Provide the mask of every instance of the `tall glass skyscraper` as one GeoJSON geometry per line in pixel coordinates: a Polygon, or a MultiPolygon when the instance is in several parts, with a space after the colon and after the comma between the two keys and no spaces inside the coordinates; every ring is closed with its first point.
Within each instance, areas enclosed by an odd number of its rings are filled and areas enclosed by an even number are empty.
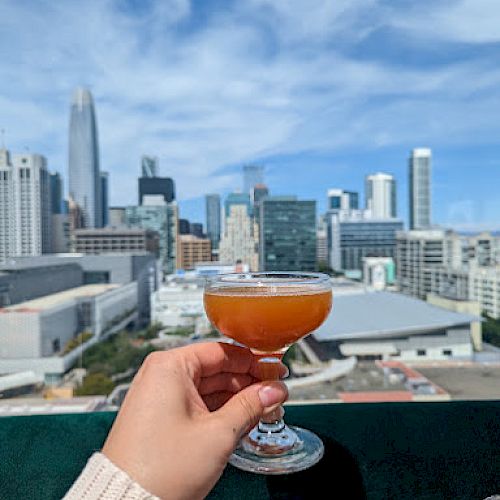
{"type": "Polygon", "coordinates": [[[100,172],[100,183],[101,189],[100,193],[101,197],[102,226],[102,227],[106,227],[109,222],[109,176],[108,172],[100,172]]]}
{"type": "Polygon", "coordinates": [[[221,202],[219,194],[209,194],[205,196],[206,208],[206,221],[207,235],[211,242],[211,246],[212,250],[218,249],[221,236],[221,202]]]}
{"type": "Polygon", "coordinates": [[[416,229],[425,229],[431,227],[431,150],[427,148],[417,148],[412,151],[409,161],[409,225],[411,230],[416,229]]]}
{"type": "Polygon", "coordinates": [[[84,226],[89,227],[102,227],[101,182],[99,167],[99,156],[97,126],[93,99],[89,89],[77,88],[73,95],[70,114],[69,143],[69,194],[73,201],[78,205],[82,212],[84,226]]]}
{"type": "Polygon", "coordinates": [[[371,210],[373,218],[381,219],[394,218],[397,216],[396,199],[396,183],[394,177],[391,175],[379,172],[371,175],[366,176],[365,183],[365,197],[366,201],[365,208],[371,210]]]}
{"type": "Polygon", "coordinates": [[[251,165],[247,165],[243,167],[243,173],[244,181],[243,192],[246,194],[250,194],[255,185],[264,183],[263,166],[251,165]]]}

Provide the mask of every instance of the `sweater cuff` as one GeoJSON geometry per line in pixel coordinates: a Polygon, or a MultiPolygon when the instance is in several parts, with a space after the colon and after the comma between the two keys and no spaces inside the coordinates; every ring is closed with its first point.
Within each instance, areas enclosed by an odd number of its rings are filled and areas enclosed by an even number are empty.
{"type": "Polygon", "coordinates": [[[97,452],[91,456],[82,472],[65,496],[63,500],[154,500],[160,500],[159,498],[151,494],[145,490],[129,476],[108,459],[104,454],[97,452]]]}

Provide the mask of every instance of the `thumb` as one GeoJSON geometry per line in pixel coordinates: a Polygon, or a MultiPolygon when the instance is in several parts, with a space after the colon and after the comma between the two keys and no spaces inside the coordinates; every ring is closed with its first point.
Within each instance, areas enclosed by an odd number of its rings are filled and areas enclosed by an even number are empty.
{"type": "Polygon", "coordinates": [[[237,440],[258,422],[259,418],[263,415],[265,409],[284,402],[288,396],[287,386],[282,382],[275,381],[270,382],[254,384],[242,390],[229,399],[216,413],[222,424],[227,428],[231,428],[235,437],[237,440]]]}

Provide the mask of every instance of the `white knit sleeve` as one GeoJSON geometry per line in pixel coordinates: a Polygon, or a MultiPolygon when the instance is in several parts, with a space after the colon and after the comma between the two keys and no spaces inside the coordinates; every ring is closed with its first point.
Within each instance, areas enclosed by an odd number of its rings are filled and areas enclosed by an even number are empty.
{"type": "Polygon", "coordinates": [[[101,453],[94,453],[88,461],[80,475],[62,500],[160,500],[159,498],[149,493],[101,453]]]}

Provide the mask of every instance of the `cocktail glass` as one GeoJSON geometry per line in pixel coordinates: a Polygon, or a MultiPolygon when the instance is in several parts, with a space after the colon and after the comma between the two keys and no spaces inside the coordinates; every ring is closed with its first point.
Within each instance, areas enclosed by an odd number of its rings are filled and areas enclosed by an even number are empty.
{"type": "MultiPolygon", "coordinates": [[[[278,378],[280,360],[290,346],[320,326],[329,314],[332,306],[331,282],[327,275],[316,273],[288,272],[269,272],[220,275],[209,279],[205,288],[204,299],[205,310],[212,324],[224,335],[249,348],[258,359],[261,380],[274,380],[278,378]]],[[[317,463],[324,454],[324,446],[320,439],[310,431],[286,425],[283,420],[284,410],[280,407],[263,417],[255,428],[244,437],[230,459],[231,464],[243,470],[264,474],[284,474],[303,470],[317,463]]]]}

